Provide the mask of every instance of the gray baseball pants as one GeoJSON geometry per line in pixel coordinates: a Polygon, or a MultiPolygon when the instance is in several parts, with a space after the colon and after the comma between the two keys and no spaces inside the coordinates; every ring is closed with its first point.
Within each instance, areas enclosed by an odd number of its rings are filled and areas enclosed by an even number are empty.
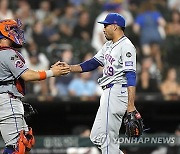
{"type": "Polygon", "coordinates": [[[100,99],[100,105],[93,125],[90,136],[91,141],[95,144],[98,145],[102,152],[102,154],[123,154],[121,150],[119,148],[119,144],[114,142],[114,139],[118,139],[119,135],[119,131],[122,123],[122,119],[127,109],[128,98],[128,94],[127,87],[122,87],[122,85],[120,84],[115,84],[110,88],[108,88],[104,90],[103,89],[103,93],[100,99]]]}
{"type": "Polygon", "coordinates": [[[28,127],[25,121],[23,116],[24,114],[24,110],[23,105],[20,99],[16,98],[10,98],[9,94],[7,93],[3,93],[1,94],[0,95],[0,130],[4,141],[6,146],[9,145],[16,145],[18,140],[18,135],[21,130],[23,130],[28,131],[28,127]]]}

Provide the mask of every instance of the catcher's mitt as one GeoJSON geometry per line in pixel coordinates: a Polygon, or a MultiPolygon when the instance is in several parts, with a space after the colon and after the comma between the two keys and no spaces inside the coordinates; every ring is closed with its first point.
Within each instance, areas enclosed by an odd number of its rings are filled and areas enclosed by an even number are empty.
{"type": "Polygon", "coordinates": [[[33,108],[29,103],[24,103],[23,101],[24,111],[24,116],[27,120],[28,119],[33,115],[37,113],[38,112],[34,109],[33,108]]]}
{"type": "Polygon", "coordinates": [[[144,124],[143,123],[143,119],[141,117],[140,113],[136,110],[131,112],[126,113],[124,120],[125,128],[126,130],[125,135],[128,137],[140,137],[142,135],[143,131],[144,124]]]}

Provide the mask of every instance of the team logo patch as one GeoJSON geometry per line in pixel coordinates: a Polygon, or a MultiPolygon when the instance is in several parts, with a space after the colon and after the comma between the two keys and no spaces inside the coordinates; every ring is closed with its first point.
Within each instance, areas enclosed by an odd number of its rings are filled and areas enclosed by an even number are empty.
{"type": "Polygon", "coordinates": [[[20,60],[16,60],[15,63],[16,68],[22,68],[24,65],[24,63],[20,60]]]}
{"type": "Polygon", "coordinates": [[[125,64],[125,66],[133,66],[133,62],[131,61],[126,61],[125,64]]]}
{"type": "Polygon", "coordinates": [[[126,55],[129,59],[132,55],[130,52],[127,52],[126,55]]]}

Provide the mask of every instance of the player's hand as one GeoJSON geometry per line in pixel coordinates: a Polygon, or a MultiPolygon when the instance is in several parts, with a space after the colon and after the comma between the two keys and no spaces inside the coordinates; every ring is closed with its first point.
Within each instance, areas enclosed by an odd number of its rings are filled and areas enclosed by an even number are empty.
{"type": "Polygon", "coordinates": [[[71,73],[71,66],[65,62],[58,62],[58,65],[61,65],[63,67],[69,67],[71,73]]]}
{"type": "Polygon", "coordinates": [[[65,62],[59,62],[58,65],[60,65],[64,67],[71,67],[65,62]]]}
{"type": "Polygon", "coordinates": [[[68,74],[70,71],[70,69],[69,65],[64,62],[59,62],[55,63],[55,64],[51,66],[51,70],[53,71],[53,76],[59,76],[68,74]]]}
{"type": "Polygon", "coordinates": [[[51,68],[55,67],[53,66],[58,66],[59,65],[65,67],[63,66],[71,67],[65,62],[57,61],[59,62],[54,63],[56,64],[51,65],[51,68]]]}
{"type": "Polygon", "coordinates": [[[59,61],[54,64],[52,65],[51,66],[52,69],[55,65],[56,66],[60,65],[61,62],[59,61]]]}
{"type": "Polygon", "coordinates": [[[127,112],[124,119],[125,129],[126,129],[125,132],[126,130],[125,135],[128,137],[140,137],[142,134],[144,130],[143,118],[142,120],[140,113],[136,110],[135,110],[131,112],[127,112]]]}

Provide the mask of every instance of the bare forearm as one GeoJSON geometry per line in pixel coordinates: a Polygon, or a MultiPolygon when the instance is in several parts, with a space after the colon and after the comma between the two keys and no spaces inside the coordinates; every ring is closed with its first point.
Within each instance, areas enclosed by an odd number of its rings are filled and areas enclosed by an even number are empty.
{"type": "Polygon", "coordinates": [[[82,69],[80,65],[78,64],[76,65],[70,65],[70,68],[71,72],[75,72],[80,73],[82,72],[82,69]]]}
{"type": "Polygon", "coordinates": [[[24,79],[22,80],[29,81],[38,81],[40,78],[40,76],[38,72],[33,70],[28,70],[22,74],[21,77],[22,78],[24,79]]]}
{"type": "Polygon", "coordinates": [[[129,86],[128,89],[128,104],[127,111],[130,112],[135,110],[136,109],[134,104],[135,100],[135,94],[136,88],[133,86],[129,86]]]}
{"type": "Polygon", "coordinates": [[[57,61],[59,62],[57,62],[53,65],[51,66],[50,70],[46,70],[38,71],[31,70],[29,69],[24,72],[21,76],[21,78],[25,81],[34,81],[43,80],[47,78],[54,77],[55,77],[68,74],[70,72],[70,68],[69,65],[63,62],[57,61]]]}

